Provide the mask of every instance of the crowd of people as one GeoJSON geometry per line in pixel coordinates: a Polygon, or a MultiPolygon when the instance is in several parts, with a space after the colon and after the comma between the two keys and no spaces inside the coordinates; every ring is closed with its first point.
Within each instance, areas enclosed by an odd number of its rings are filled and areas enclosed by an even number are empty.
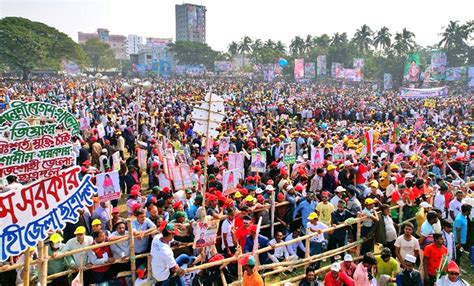
{"type": "MultiPolygon", "coordinates": [[[[64,231],[52,233],[48,241],[48,275],[90,265],[97,266],[85,272],[85,284],[131,285],[131,279],[117,274],[131,269],[130,258],[143,254],[151,253],[151,270],[145,257],[135,259],[137,284],[146,281],[148,271],[158,285],[209,285],[221,283],[220,265],[189,273],[185,268],[229,258],[241,252],[245,256],[225,266],[224,275],[228,283],[238,278],[238,263],[244,268],[243,285],[265,285],[258,266],[297,260],[336,249],[360,240],[360,263],[352,252],[330,258],[330,271],[314,274],[327,262],[317,261],[306,268],[306,276],[299,285],[317,285],[318,277],[327,285],[469,285],[461,277],[461,267],[470,271],[471,265],[460,264],[474,245],[472,178],[474,167],[474,145],[472,135],[472,94],[454,87],[448,96],[429,100],[400,98],[395,91],[376,91],[370,85],[347,86],[340,83],[267,83],[251,80],[155,79],[149,84],[123,85],[128,80],[116,77],[107,80],[68,78],[38,78],[27,81],[0,79],[0,106],[4,111],[12,100],[49,102],[65,108],[86,124],[81,135],[73,137],[74,153],[82,174],[96,175],[112,171],[112,155],[118,151],[120,155],[119,177],[122,198],[106,202],[96,200],[93,207],[81,209],[78,223],[68,223],[64,231]],[[217,129],[218,135],[215,139],[194,131],[193,104],[202,100],[209,90],[225,98],[225,119],[217,129]],[[205,220],[220,220],[217,240],[214,247],[201,247],[192,230],[193,223],[205,220]],[[163,151],[173,159],[173,163],[188,166],[191,174],[192,187],[176,188],[165,169],[163,151]],[[230,153],[242,153],[244,158],[239,185],[225,190],[224,173],[229,170],[230,153]],[[253,151],[265,151],[265,172],[253,172],[251,165],[253,151]],[[116,243],[68,256],[60,254],[107,241],[116,243]],[[293,141],[296,147],[295,163],[287,164],[284,146],[293,141]],[[312,234],[308,250],[303,240],[280,246],[306,234],[312,234]],[[323,148],[323,157],[320,162],[313,161],[314,151],[323,148]],[[139,165],[138,155],[145,150],[147,166],[139,165]],[[221,138],[229,138],[229,148],[222,153],[221,138]],[[353,220],[362,218],[360,238],[353,220]],[[130,251],[129,232],[134,236],[134,254],[130,251]],[[256,254],[254,250],[271,246],[272,251],[256,254]],[[106,136],[99,137],[97,126],[102,123],[106,136]]],[[[25,260],[24,254],[10,259],[0,265],[0,285],[15,285],[22,282],[24,269],[3,272],[8,266],[25,260]]],[[[53,286],[69,285],[74,276],[64,275],[47,282],[53,286]]],[[[14,176],[8,176],[2,191],[22,188],[14,176]]],[[[35,263],[30,270],[30,280],[37,284],[40,269],[35,263]]],[[[37,252],[32,248],[31,257],[36,258],[37,252]]]]}

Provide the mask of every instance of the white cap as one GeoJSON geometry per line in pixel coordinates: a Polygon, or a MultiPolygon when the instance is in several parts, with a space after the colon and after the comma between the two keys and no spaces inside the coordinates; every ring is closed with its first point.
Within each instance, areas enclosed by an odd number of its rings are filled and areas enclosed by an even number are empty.
{"type": "Polygon", "coordinates": [[[415,264],[416,262],[416,257],[412,255],[408,254],[406,254],[405,257],[405,261],[411,262],[411,263],[415,264]]]}
{"type": "Polygon", "coordinates": [[[271,185],[267,185],[265,189],[267,191],[272,191],[276,189],[271,185]]]}
{"type": "Polygon", "coordinates": [[[333,271],[339,272],[341,269],[341,267],[339,263],[337,262],[336,262],[332,264],[330,270],[333,271]]]}
{"type": "Polygon", "coordinates": [[[105,149],[105,148],[100,151],[103,153],[107,153],[108,152],[107,149],[105,149]]]}
{"type": "Polygon", "coordinates": [[[414,175],[410,173],[409,173],[405,175],[405,178],[414,178],[414,175]]]}
{"type": "Polygon", "coordinates": [[[260,194],[264,192],[261,188],[256,188],[256,194],[260,194]]]}
{"type": "Polygon", "coordinates": [[[422,202],[421,204],[420,202],[420,207],[427,208],[432,208],[432,204],[431,206],[430,204],[426,202],[422,202]]]}
{"type": "Polygon", "coordinates": [[[347,167],[352,165],[352,163],[348,160],[347,159],[344,163],[344,166],[347,167]]]}
{"type": "Polygon", "coordinates": [[[338,186],[335,191],[336,193],[340,192],[344,192],[347,190],[341,186],[338,186]]]}
{"type": "Polygon", "coordinates": [[[382,154],[381,152],[380,159],[385,159],[386,158],[388,154],[384,152],[382,154]]]}
{"type": "Polygon", "coordinates": [[[344,261],[348,262],[352,262],[353,260],[352,256],[349,254],[345,254],[344,257],[344,261]]]}

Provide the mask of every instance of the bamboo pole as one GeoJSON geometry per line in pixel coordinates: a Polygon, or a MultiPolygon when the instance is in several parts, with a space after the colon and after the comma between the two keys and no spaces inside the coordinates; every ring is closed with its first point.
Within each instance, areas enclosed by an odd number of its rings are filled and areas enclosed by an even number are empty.
{"type": "MultiPolygon", "coordinates": [[[[306,248],[305,255],[305,259],[309,258],[310,254],[310,238],[307,238],[305,241],[305,250],[306,248]]],[[[311,232],[310,231],[309,228],[306,228],[306,232],[307,234],[311,232]]],[[[307,266],[305,264],[304,271],[306,271],[307,266]]]]}
{"type": "Polygon", "coordinates": [[[28,247],[24,253],[25,258],[24,262],[23,273],[23,285],[25,286],[29,286],[30,284],[30,268],[31,254],[30,256],[31,251],[29,247],[28,247]]]}
{"type": "MultiPolygon", "coordinates": [[[[360,239],[361,235],[361,221],[357,221],[357,225],[356,236],[355,240],[356,240],[360,239]]],[[[357,255],[360,255],[360,245],[359,245],[356,250],[357,255]]]]}
{"type": "Polygon", "coordinates": [[[147,280],[150,281],[152,280],[152,266],[151,255],[147,255],[147,280]]]}
{"type": "Polygon", "coordinates": [[[44,242],[45,241],[40,241],[38,245],[38,255],[41,261],[40,265],[39,266],[39,281],[40,285],[45,286],[47,285],[47,266],[48,262],[47,255],[47,247],[44,242]]]}
{"type": "Polygon", "coordinates": [[[205,218],[205,211],[206,201],[205,194],[208,187],[208,159],[209,155],[210,135],[209,137],[210,130],[211,112],[212,98],[212,94],[213,93],[209,92],[208,107],[208,111],[207,109],[208,114],[207,118],[206,135],[206,146],[205,150],[204,167],[204,185],[201,191],[201,194],[203,198],[202,202],[202,206],[203,218],[205,218]]]}
{"type": "Polygon", "coordinates": [[[271,196],[271,237],[274,237],[275,219],[275,195],[276,193],[274,189],[271,196]]]}
{"type": "Polygon", "coordinates": [[[128,218],[127,223],[128,227],[128,231],[129,237],[128,236],[129,241],[130,255],[131,274],[132,276],[132,283],[133,285],[136,279],[136,258],[135,253],[134,240],[132,224],[132,220],[128,218]]]}
{"type": "MultiPolygon", "coordinates": [[[[242,281],[243,279],[243,271],[242,266],[237,259],[237,265],[238,277],[238,281],[242,281]]],[[[237,248],[236,257],[240,257],[241,254],[242,256],[242,250],[240,246],[240,244],[237,248]]]]}
{"type": "Polygon", "coordinates": [[[227,284],[225,276],[222,270],[223,269],[218,270],[220,271],[220,276],[222,281],[222,285],[225,286],[227,286],[227,284]]]}

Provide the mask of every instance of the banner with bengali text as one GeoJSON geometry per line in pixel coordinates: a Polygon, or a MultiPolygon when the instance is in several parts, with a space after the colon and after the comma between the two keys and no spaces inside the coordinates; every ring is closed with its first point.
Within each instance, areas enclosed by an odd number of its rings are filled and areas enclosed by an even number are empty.
{"type": "Polygon", "coordinates": [[[444,87],[434,88],[419,89],[411,88],[401,88],[400,91],[400,96],[406,98],[417,98],[436,97],[440,97],[447,96],[448,94],[448,88],[449,87],[445,86],[444,87]]]}

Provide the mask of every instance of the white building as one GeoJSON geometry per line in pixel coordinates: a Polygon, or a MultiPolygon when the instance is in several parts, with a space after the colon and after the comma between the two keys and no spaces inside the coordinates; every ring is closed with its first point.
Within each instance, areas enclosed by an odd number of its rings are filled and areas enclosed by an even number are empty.
{"type": "Polygon", "coordinates": [[[143,41],[143,37],[135,35],[128,35],[127,40],[127,53],[128,55],[133,54],[138,54],[140,50],[140,46],[144,43],[143,41]]]}

